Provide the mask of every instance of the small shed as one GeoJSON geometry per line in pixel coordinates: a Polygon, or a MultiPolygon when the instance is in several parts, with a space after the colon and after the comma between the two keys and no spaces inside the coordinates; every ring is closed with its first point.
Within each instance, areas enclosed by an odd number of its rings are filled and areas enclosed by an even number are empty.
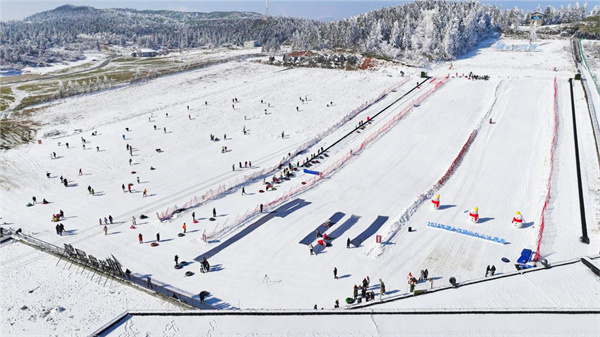
{"type": "Polygon", "coordinates": [[[256,40],[252,40],[250,41],[245,41],[244,44],[244,48],[252,48],[259,47],[260,45],[260,43],[256,40]]]}

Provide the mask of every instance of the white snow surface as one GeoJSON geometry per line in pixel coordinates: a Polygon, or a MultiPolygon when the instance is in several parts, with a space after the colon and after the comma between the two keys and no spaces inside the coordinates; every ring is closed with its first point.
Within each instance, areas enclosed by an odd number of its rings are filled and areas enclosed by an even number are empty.
{"type": "MultiPolygon", "coordinates": [[[[123,88],[53,102],[35,117],[43,124],[38,142],[0,153],[2,194],[1,215],[7,225],[60,246],[66,242],[101,259],[113,255],[136,275],[152,275],[152,281],[196,298],[201,290],[211,291],[206,302],[220,309],[305,309],[317,306],[328,308],[352,294],[352,287],[368,275],[373,283],[383,278],[389,297],[407,292],[406,275],[427,268],[431,276],[446,284],[449,277],[465,280],[480,278],[488,265],[495,264],[498,274],[514,270],[513,264],[500,262],[503,256],[515,261],[524,247],[536,251],[542,208],[547,192],[554,125],[554,78],[558,84],[558,128],[550,197],[540,255],[552,262],[599,253],[599,173],[587,109],[578,113],[578,131],[590,245],[579,243],[580,224],[568,79],[575,71],[567,41],[543,41],[536,53],[496,51],[492,44],[451,63],[439,64],[428,73],[436,78],[409,93],[420,78],[389,77],[383,72],[279,68],[251,62],[233,62],[165,77],[123,88]],[[175,215],[171,221],[160,222],[155,215],[217,188],[242,182],[245,176],[274,166],[307,141],[329,129],[357,107],[397,85],[401,86],[347,123],[328,133],[308,152],[291,159],[294,164],[336,142],[343,135],[408,92],[407,96],[326,152],[310,170],[325,171],[341,160],[343,165],[310,188],[286,200],[296,200],[297,206],[284,212],[254,215],[239,223],[244,214],[300,188],[316,176],[301,173],[266,192],[262,180],[245,183],[243,197],[240,187],[204,204],[175,215]],[[300,240],[310,234],[316,247],[315,229],[338,211],[344,215],[327,233],[350,226],[315,257],[300,240]],[[178,270],[172,269],[174,255],[185,261],[191,261],[237,235],[242,237],[210,258],[211,272],[200,275],[198,262],[178,270]],[[437,222],[506,239],[505,245],[428,227],[427,222],[437,222]],[[380,216],[388,220],[358,247],[346,249],[346,239],[356,237],[380,216]],[[477,133],[461,160],[442,187],[438,185],[475,129],[477,133]],[[50,215],[64,210],[67,235],[57,236],[50,215]],[[526,225],[518,230],[510,224],[516,210],[523,214],[526,225]],[[111,214],[115,220],[105,235],[97,220],[111,214]],[[480,222],[471,224],[465,211],[479,206],[480,222]],[[442,208],[433,210],[427,197],[440,193],[442,208]],[[46,198],[51,204],[25,207],[32,197],[46,198]],[[490,76],[490,80],[469,80],[461,76],[470,72],[490,76]],[[249,233],[243,231],[261,218],[264,223],[249,233]],[[222,232],[202,242],[203,232],[222,232]],[[73,186],[65,188],[58,179],[62,174],[73,186]],[[132,183],[132,193],[123,192],[120,185],[132,183]],[[162,240],[157,247],[150,247],[158,232],[162,240]],[[217,212],[216,221],[208,221],[214,207],[217,212]],[[137,228],[130,229],[132,216],[137,217],[137,228]],[[187,226],[186,236],[179,237],[184,221],[187,226]],[[375,243],[375,235],[382,235],[384,245],[375,243]],[[333,280],[333,267],[337,267],[339,280],[333,280]],[[188,269],[197,273],[191,277],[182,276],[188,269]],[[238,167],[249,159],[253,167],[238,167]],[[87,192],[88,185],[96,191],[94,197],[87,192]],[[431,90],[424,100],[415,100],[431,90]],[[125,145],[133,146],[132,157],[125,145]],[[145,243],[137,243],[141,232],[145,243]],[[210,141],[211,133],[221,140],[210,141]],[[192,212],[199,223],[192,223],[192,212]],[[362,142],[373,139],[361,149],[362,142]]],[[[577,110],[584,109],[583,90],[574,86],[577,110]]],[[[17,255],[6,266],[20,266],[25,258],[17,255]]],[[[63,328],[70,334],[81,322],[73,321],[63,328]]],[[[13,306],[20,304],[16,296],[8,295],[4,299],[13,306]]],[[[472,307],[474,303],[454,300],[455,307],[472,307]]],[[[31,321],[28,332],[45,330],[31,321]]],[[[48,274],[35,276],[41,283],[48,274]]],[[[308,335],[318,334],[318,325],[308,335]]]]}

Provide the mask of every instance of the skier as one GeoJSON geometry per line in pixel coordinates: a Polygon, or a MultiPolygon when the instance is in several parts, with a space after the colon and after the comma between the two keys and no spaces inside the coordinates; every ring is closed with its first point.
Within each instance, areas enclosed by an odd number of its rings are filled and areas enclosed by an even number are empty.
{"type": "Polygon", "coordinates": [[[142,244],[143,242],[143,237],[141,233],[139,233],[138,236],[139,243],[142,244]]]}
{"type": "Polygon", "coordinates": [[[337,269],[335,266],[333,271],[334,277],[334,279],[338,279],[337,273],[337,269]]]}
{"type": "Polygon", "coordinates": [[[493,264],[491,268],[490,267],[491,276],[494,276],[496,269],[496,268],[493,264]]]}
{"type": "Polygon", "coordinates": [[[186,223],[183,223],[182,229],[183,227],[183,232],[186,233],[187,228],[186,223]]]}
{"type": "Polygon", "coordinates": [[[216,214],[216,208],[213,208],[213,217],[214,217],[218,216],[216,214]]]}
{"type": "Polygon", "coordinates": [[[282,132],[282,140],[284,137],[284,132],[282,132]]]}
{"type": "Polygon", "coordinates": [[[440,195],[438,194],[433,198],[432,198],[431,202],[432,202],[434,209],[438,209],[439,208],[440,200],[440,195]]]}
{"type": "Polygon", "coordinates": [[[469,214],[471,221],[477,223],[479,218],[478,211],[478,207],[475,207],[469,214]]]}
{"type": "Polygon", "coordinates": [[[232,167],[232,171],[235,171],[235,164],[233,164],[232,167]]]}
{"type": "Polygon", "coordinates": [[[489,277],[488,276],[490,272],[490,268],[491,270],[490,265],[488,265],[486,269],[486,272],[485,277],[489,277]]]}
{"type": "Polygon", "coordinates": [[[523,224],[523,219],[520,212],[518,210],[513,218],[512,223],[517,228],[521,228],[523,224]]]}
{"type": "Polygon", "coordinates": [[[165,135],[166,133],[166,127],[163,128],[165,135]]]}
{"type": "Polygon", "coordinates": [[[239,164],[240,170],[242,167],[242,165],[240,161],[239,164]]]}
{"type": "Polygon", "coordinates": [[[96,147],[97,151],[98,153],[99,151],[99,146],[96,147]]]}
{"type": "Polygon", "coordinates": [[[125,140],[126,139],[124,133],[122,136],[123,140],[125,140]]]}
{"type": "Polygon", "coordinates": [[[129,165],[132,165],[132,158],[130,158],[129,161],[129,165]]]}
{"type": "Polygon", "coordinates": [[[66,147],[69,148],[69,143],[65,143],[66,147]]]}
{"type": "Polygon", "coordinates": [[[103,229],[105,234],[106,236],[107,234],[107,229],[108,229],[106,225],[105,225],[103,229]]]}
{"type": "Polygon", "coordinates": [[[178,265],[178,259],[179,259],[178,255],[175,255],[174,259],[175,263],[175,265],[178,265]]]}
{"type": "Polygon", "coordinates": [[[380,297],[384,295],[385,293],[385,286],[384,282],[380,279],[379,278],[380,286],[380,297]]]}
{"type": "Polygon", "coordinates": [[[128,184],[128,190],[131,194],[132,193],[131,189],[131,185],[128,184]]]}

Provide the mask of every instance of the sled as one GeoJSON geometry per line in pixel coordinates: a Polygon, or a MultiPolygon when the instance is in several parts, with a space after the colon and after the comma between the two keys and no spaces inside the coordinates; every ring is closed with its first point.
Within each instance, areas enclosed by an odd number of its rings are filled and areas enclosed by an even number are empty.
{"type": "Polygon", "coordinates": [[[178,233],[178,237],[182,237],[186,235],[183,233],[178,233]]]}
{"type": "Polygon", "coordinates": [[[210,220],[208,221],[215,221],[216,219],[212,217],[208,219],[210,220]]]}
{"type": "Polygon", "coordinates": [[[193,223],[196,224],[199,222],[197,220],[193,220],[193,223]]]}
{"type": "Polygon", "coordinates": [[[183,266],[181,264],[177,264],[173,267],[176,269],[181,269],[183,266]]]}
{"type": "Polygon", "coordinates": [[[151,247],[155,247],[159,245],[158,243],[154,242],[150,244],[151,247]]]}
{"type": "Polygon", "coordinates": [[[190,276],[194,275],[195,274],[191,271],[187,271],[186,273],[185,271],[185,276],[189,277],[190,276]]]}
{"type": "Polygon", "coordinates": [[[501,260],[506,263],[510,262],[511,261],[507,258],[505,257],[504,256],[501,260]]]}

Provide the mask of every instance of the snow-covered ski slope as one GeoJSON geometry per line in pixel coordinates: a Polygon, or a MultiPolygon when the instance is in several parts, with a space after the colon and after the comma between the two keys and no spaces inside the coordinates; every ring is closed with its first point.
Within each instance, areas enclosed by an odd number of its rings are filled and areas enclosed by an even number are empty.
{"type": "MultiPolygon", "coordinates": [[[[485,46],[472,55],[428,71],[434,78],[411,92],[420,78],[389,77],[385,72],[349,72],[315,69],[283,69],[250,62],[236,62],[155,80],[127,88],[73,98],[51,105],[36,116],[44,126],[39,136],[57,129],[60,134],[2,153],[3,221],[55,244],[69,243],[99,258],[112,254],[136,275],[151,275],[154,284],[164,284],[190,295],[209,289],[208,303],[219,308],[298,308],[327,307],[352,295],[352,287],[368,275],[375,286],[382,277],[390,297],[407,292],[406,275],[427,268],[431,276],[445,283],[450,275],[462,280],[482,277],[488,264],[495,264],[498,274],[514,270],[513,264],[523,248],[536,249],[542,210],[551,178],[551,196],[545,219],[550,237],[542,238],[540,254],[551,261],[598,253],[598,171],[589,119],[578,119],[590,243],[581,245],[573,146],[569,89],[566,79],[575,72],[566,41],[545,41],[536,53],[500,52],[485,46]],[[296,176],[266,192],[261,179],[244,184],[245,196],[238,187],[198,207],[174,215],[171,221],[159,222],[155,214],[204,194],[207,190],[242,182],[244,176],[273,167],[309,140],[329,129],[353,110],[393,87],[398,87],[347,122],[328,132],[306,152],[289,160],[300,164],[321,147],[325,148],[388,106],[380,115],[321,155],[310,170],[332,172],[319,179],[296,170],[296,176]],[[504,245],[427,226],[432,221],[505,239],[509,243],[504,245]],[[200,275],[198,262],[179,270],[172,269],[174,254],[183,262],[198,259],[210,251],[211,273],[200,275]],[[334,215],[337,221],[326,233],[333,238],[327,248],[318,247],[315,229],[334,215]],[[553,174],[550,178],[552,141],[554,134],[554,79],[557,83],[558,124],[553,174]],[[72,235],[57,237],[50,217],[61,209],[65,211],[65,227],[72,235]],[[301,188],[307,188],[256,215],[248,215],[258,208],[301,188]],[[376,229],[365,234],[359,247],[346,248],[346,240],[359,237],[375,222],[376,229]],[[105,236],[97,220],[110,214],[116,219],[105,236]],[[523,214],[526,225],[518,230],[510,223],[516,210],[523,214]],[[478,206],[481,222],[471,224],[465,211],[478,206]],[[442,208],[433,211],[428,197],[440,193],[442,208]],[[52,203],[25,207],[33,195],[52,203]],[[468,80],[461,75],[490,75],[490,80],[468,80]],[[65,188],[58,180],[61,174],[77,185],[65,188]],[[159,232],[162,240],[157,248],[149,245],[159,232]],[[133,183],[132,193],[121,191],[121,184],[133,183]],[[310,256],[305,237],[319,254],[310,256]],[[289,202],[293,207],[268,214],[289,202]],[[137,217],[137,228],[130,229],[132,215],[137,217]],[[143,233],[145,244],[138,244],[137,234],[143,233]],[[384,245],[375,243],[376,234],[382,236],[384,245]],[[183,277],[186,270],[195,271],[194,277],[183,277]],[[339,280],[333,280],[333,267],[337,267],[339,280]],[[87,193],[87,185],[95,189],[95,197],[87,193]],[[186,222],[187,236],[178,236],[186,222]],[[205,244],[202,233],[213,234],[205,244]],[[249,160],[253,168],[238,166],[249,160]],[[214,207],[218,216],[209,222],[214,207]],[[126,149],[126,144],[133,146],[132,156],[126,149]],[[200,222],[192,223],[192,211],[200,222]],[[49,159],[53,151],[61,158],[49,159]],[[84,150],[80,137],[88,141],[84,150]],[[211,133],[221,140],[210,141],[211,133]],[[140,221],[139,214],[150,216],[140,221]]],[[[583,108],[581,87],[575,87],[577,107],[583,108]]]]}

